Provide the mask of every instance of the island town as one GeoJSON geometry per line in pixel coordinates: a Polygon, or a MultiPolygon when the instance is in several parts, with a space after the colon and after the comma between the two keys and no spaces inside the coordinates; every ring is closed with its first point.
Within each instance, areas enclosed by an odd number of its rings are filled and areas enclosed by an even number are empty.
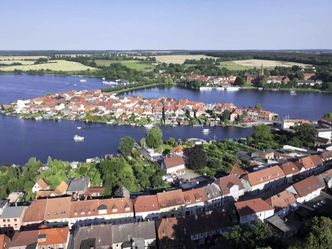
{"type": "Polygon", "coordinates": [[[150,125],[207,125],[211,126],[232,125],[238,125],[244,127],[249,127],[260,124],[270,124],[274,121],[278,120],[278,114],[265,110],[258,104],[252,107],[243,108],[237,107],[232,103],[224,103],[206,104],[202,102],[197,102],[186,99],[177,100],[163,97],[158,99],[144,99],[140,97],[119,97],[114,94],[97,90],[83,90],[81,91],[72,91],[26,100],[18,100],[11,104],[1,106],[1,112],[6,114],[18,116],[24,118],[62,120],[60,119],[76,120],[90,122],[101,122],[111,124],[150,125]]]}

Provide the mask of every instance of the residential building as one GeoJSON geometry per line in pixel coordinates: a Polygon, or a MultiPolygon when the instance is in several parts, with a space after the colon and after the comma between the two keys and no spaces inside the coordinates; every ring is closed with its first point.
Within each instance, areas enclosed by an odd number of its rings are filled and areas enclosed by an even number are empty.
{"type": "Polygon", "coordinates": [[[213,184],[209,184],[203,187],[203,190],[206,196],[207,196],[207,200],[205,204],[205,209],[208,210],[214,209],[220,207],[221,207],[222,199],[222,197],[219,186],[215,183],[211,183],[213,184]]]}
{"type": "Polygon", "coordinates": [[[275,213],[281,217],[283,217],[287,215],[291,210],[291,209],[296,207],[297,206],[296,201],[296,199],[293,193],[292,193],[287,190],[285,190],[265,200],[269,205],[275,209],[275,213]]]}
{"type": "Polygon", "coordinates": [[[79,178],[76,178],[70,181],[69,185],[66,192],[69,195],[73,195],[77,197],[78,199],[83,198],[84,198],[84,194],[86,190],[90,187],[90,181],[89,177],[83,177],[79,178]]]}
{"type": "Polygon", "coordinates": [[[158,200],[157,195],[146,195],[144,196],[139,196],[134,199],[133,202],[135,213],[135,217],[137,221],[150,220],[155,220],[160,218],[160,209],[158,200]]]}
{"type": "Polygon", "coordinates": [[[219,187],[221,192],[222,197],[225,198],[231,197],[234,200],[238,200],[239,197],[243,195],[244,195],[244,189],[243,185],[241,181],[237,176],[233,175],[229,175],[217,179],[215,182],[219,187]]]}
{"type": "Polygon", "coordinates": [[[148,221],[144,222],[132,223],[127,224],[113,225],[112,228],[112,248],[129,248],[127,249],[136,248],[152,248],[156,247],[156,234],[155,225],[154,221],[148,221]]]}
{"type": "Polygon", "coordinates": [[[274,213],[274,208],[260,198],[256,198],[250,200],[238,202],[235,203],[235,207],[239,217],[240,221],[241,224],[248,223],[259,220],[263,220],[270,217],[275,214],[274,213]]]}
{"type": "Polygon", "coordinates": [[[204,188],[195,188],[197,189],[186,190],[188,191],[183,191],[183,194],[186,206],[185,205],[186,213],[184,214],[188,215],[192,215],[200,213],[204,211],[204,207],[207,200],[207,197],[203,189],[204,188]]]}
{"type": "Polygon", "coordinates": [[[264,189],[273,189],[279,186],[280,185],[285,183],[285,175],[282,169],[278,166],[274,166],[263,169],[255,171],[247,174],[243,177],[241,178],[241,182],[242,182],[245,189],[248,192],[260,191],[264,189]]]}
{"type": "Polygon", "coordinates": [[[294,175],[295,176],[299,174],[302,167],[302,166],[299,162],[295,162],[289,161],[288,162],[281,164],[280,167],[284,173],[285,176],[288,183],[289,181],[289,183],[293,182],[294,175]]]}
{"type": "Polygon", "coordinates": [[[0,228],[2,228],[5,230],[20,230],[20,229],[22,225],[23,217],[27,207],[25,206],[6,206],[3,211],[0,217],[0,228]]]}
{"type": "Polygon", "coordinates": [[[162,163],[162,168],[165,169],[167,174],[173,174],[180,175],[185,173],[185,163],[182,157],[180,156],[169,156],[171,157],[166,157],[162,163]]]}
{"type": "Polygon", "coordinates": [[[64,227],[60,228],[52,228],[42,229],[38,230],[37,246],[35,247],[38,249],[51,249],[49,248],[56,249],[66,249],[69,237],[69,231],[68,227],[64,227]]]}
{"type": "Polygon", "coordinates": [[[185,201],[183,193],[181,189],[176,189],[178,190],[174,190],[158,193],[157,192],[157,197],[160,209],[161,212],[163,217],[183,216],[184,212],[185,205],[185,201]]]}
{"type": "Polygon", "coordinates": [[[112,224],[96,224],[94,225],[78,227],[75,227],[71,239],[68,244],[68,249],[87,249],[91,248],[106,249],[111,249],[112,245],[112,224]]]}
{"type": "Polygon", "coordinates": [[[287,189],[287,190],[295,195],[297,203],[300,203],[307,202],[319,196],[321,192],[321,190],[325,187],[318,177],[315,176],[311,176],[299,182],[295,183],[287,189]]]}
{"type": "Polygon", "coordinates": [[[40,178],[34,185],[32,188],[32,192],[35,193],[39,191],[46,190],[50,187],[48,185],[43,178],[40,178]]]}

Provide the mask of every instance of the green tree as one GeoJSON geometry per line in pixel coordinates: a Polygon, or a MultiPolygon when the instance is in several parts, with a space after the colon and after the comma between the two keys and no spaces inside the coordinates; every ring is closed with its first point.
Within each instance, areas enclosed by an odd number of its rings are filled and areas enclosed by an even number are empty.
{"type": "Polygon", "coordinates": [[[272,148],[276,146],[276,143],[270,127],[266,125],[259,125],[254,127],[253,132],[252,139],[253,137],[253,143],[257,146],[263,149],[267,149],[272,148]]]}
{"type": "Polygon", "coordinates": [[[134,143],[135,143],[134,139],[129,136],[127,136],[120,139],[119,148],[118,148],[121,153],[125,156],[129,156],[131,153],[134,147],[134,143]]]}
{"type": "Polygon", "coordinates": [[[188,159],[187,161],[188,167],[194,170],[196,170],[201,169],[205,167],[207,163],[207,156],[202,145],[196,145],[193,147],[185,149],[184,153],[188,159]]]}
{"type": "Polygon", "coordinates": [[[223,113],[221,117],[221,120],[226,123],[228,122],[230,118],[230,113],[231,115],[230,111],[226,109],[223,113]]]}
{"type": "Polygon", "coordinates": [[[272,233],[268,225],[260,221],[251,224],[245,225],[240,225],[235,226],[231,232],[225,234],[226,241],[227,241],[231,248],[238,249],[252,249],[268,247],[270,245],[272,237],[272,233]]]}
{"type": "Polygon", "coordinates": [[[260,103],[256,103],[255,108],[261,110],[262,109],[262,105],[260,103]]]}
{"type": "Polygon", "coordinates": [[[294,136],[293,137],[290,142],[290,144],[295,146],[306,147],[310,148],[314,147],[315,143],[316,133],[316,129],[313,125],[309,124],[303,124],[294,128],[295,132],[294,136]]]}
{"type": "Polygon", "coordinates": [[[162,138],[163,136],[161,129],[157,127],[152,127],[154,128],[150,129],[147,135],[146,139],[146,143],[148,147],[153,148],[158,148],[163,142],[162,138]]]}
{"type": "Polygon", "coordinates": [[[330,218],[324,217],[314,217],[311,221],[309,225],[308,233],[306,234],[304,239],[304,243],[300,243],[290,248],[295,249],[330,249],[332,244],[332,221],[330,218]]]}

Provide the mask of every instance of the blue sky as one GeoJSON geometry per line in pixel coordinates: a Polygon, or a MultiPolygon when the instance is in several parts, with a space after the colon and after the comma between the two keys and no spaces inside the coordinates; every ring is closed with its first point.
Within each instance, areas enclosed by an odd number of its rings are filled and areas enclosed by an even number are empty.
{"type": "Polygon", "coordinates": [[[157,0],[18,0],[0,0],[0,7],[0,50],[19,49],[23,50],[46,49],[312,49],[332,48],[332,0],[326,0],[157,0]]]}

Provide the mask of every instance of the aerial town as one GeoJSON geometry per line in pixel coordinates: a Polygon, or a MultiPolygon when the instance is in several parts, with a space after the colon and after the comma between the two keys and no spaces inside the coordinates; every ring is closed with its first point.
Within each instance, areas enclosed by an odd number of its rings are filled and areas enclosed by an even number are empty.
{"type": "Polygon", "coordinates": [[[204,104],[203,102],[196,102],[185,99],[178,100],[165,98],[155,99],[144,99],[140,97],[119,97],[114,94],[95,90],[92,91],[84,90],[82,91],[72,91],[54,95],[36,98],[29,100],[19,100],[14,103],[1,106],[2,112],[6,114],[10,114],[25,118],[62,120],[60,119],[77,120],[91,122],[102,122],[112,124],[120,124],[143,125],[151,124],[176,125],[201,125],[218,126],[228,124],[235,124],[247,127],[259,124],[270,124],[278,119],[278,114],[264,110],[259,106],[244,108],[240,108],[231,103],[204,104]]]}
{"type": "Polygon", "coordinates": [[[175,0],[69,1],[11,0],[0,2],[1,37],[0,42],[0,249],[332,249],[332,0],[229,1],[175,0]]]}

